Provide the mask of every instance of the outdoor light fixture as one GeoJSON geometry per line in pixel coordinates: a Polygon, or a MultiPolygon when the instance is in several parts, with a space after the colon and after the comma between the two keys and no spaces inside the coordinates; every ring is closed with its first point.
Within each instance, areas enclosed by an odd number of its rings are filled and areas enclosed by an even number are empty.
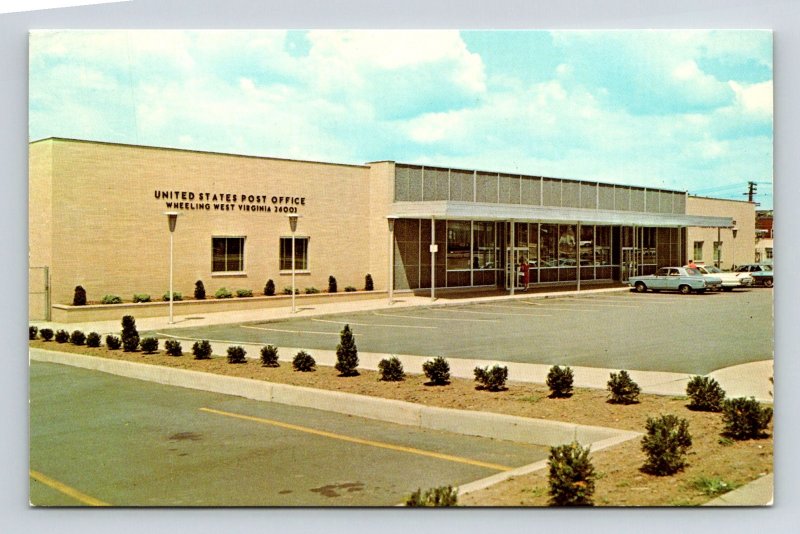
{"type": "Polygon", "coordinates": [[[292,237],[291,244],[292,242],[291,251],[291,264],[292,286],[291,291],[292,295],[292,314],[296,313],[295,298],[295,291],[296,293],[295,284],[295,234],[299,217],[299,215],[293,214],[288,215],[292,237]]]}
{"type": "MultiPolygon", "coordinates": [[[[731,267],[732,271],[736,267],[735,260],[735,240],[738,232],[738,228],[735,226],[731,228],[733,241],[732,246],[732,262],[731,267]]],[[[735,221],[733,221],[734,223],[735,225],[735,221]]]]}
{"type": "Polygon", "coordinates": [[[393,239],[396,216],[388,216],[388,222],[389,235],[388,238],[388,276],[387,280],[388,296],[388,302],[391,306],[393,302],[393,287],[394,283],[393,276],[394,250],[394,237],[393,239]]]}
{"type": "Polygon", "coordinates": [[[168,226],[170,234],[170,258],[169,281],[169,324],[174,324],[173,315],[173,235],[176,228],[177,220],[179,212],[171,211],[163,213],[168,217],[168,226]]]}

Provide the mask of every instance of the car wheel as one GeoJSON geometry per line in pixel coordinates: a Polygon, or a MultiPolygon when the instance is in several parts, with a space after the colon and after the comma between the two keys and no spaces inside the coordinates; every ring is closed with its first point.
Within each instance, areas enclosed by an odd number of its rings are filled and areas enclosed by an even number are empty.
{"type": "Polygon", "coordinates": [[[680,293],[686,295],[686,294],[690,294],[692,291],[691,287],[688,285],[683,284],[685,285],[680,285],[679,289],[680,293]]]}
{"type": "Polygon", "coordinates": [[[646,292],[647,288],[645,284],[642,282],[637,282],[635,285],[635,289],[637,293],[642,293],[646,292]]]}
{"type": "Polygon", "coordinates": [[[764,286],[768,288],[774,287],[773,286],[773,279],[771,278],[769,278],[764,280],[764,286]]]}

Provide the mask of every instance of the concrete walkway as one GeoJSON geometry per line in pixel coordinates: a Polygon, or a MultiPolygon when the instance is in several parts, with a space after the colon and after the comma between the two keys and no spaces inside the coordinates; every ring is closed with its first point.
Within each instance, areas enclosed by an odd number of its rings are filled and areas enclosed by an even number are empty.
{"type": "Polygon", "coordinates": [[[748,484],[734,490],[708,502],[703,506],[717,506],[721,507],[732,506],[773,506],[774,484],[774,475],[770,473],[748,484]]]}
{"type": "MultiPolygon", "coordinates": [[[[292,314],[290,306],[254,310],[211,313],[194,316],[174,316],[174,324],[170,324],[167,317],[143,318],[136,320],[139,331],[158,331],[168,338],[171,329],[189,326],[202,326],[276,320],[300,317],[311,317],[331,314],[424,306],[458,306],[477,302],[506,301],[512,299],[553,298],[629,291],[625,286],[572,291],[558,291],[489,296],[481,295],[457,298],[443,297],[432,303],[430,298],[406,293],[397,293],[391,306],[386,298],[307,305],[298,300],[297,313],[292,314]]],[[[751,396],[762,402],[772,402],[770,378],[773,374],[773,362],[769,360],[720,369],[711,373],[730,397],[751,396]]],[[[510,381],[545,383],[549,365],[450,358],[451,376],[472,379],[474,367],[500,363],[508,367],[510,381]]],[[[645,393],[683,397],[690,374],[629,370],[629,374],[645,393]]],[[[63,324],[33,321],[34,326],[99,333],[103,336],[108,333],[120,334],[120,321],[107,321],[63,324]]],[[[605,389],[610,373],[620,370],[588,367],[573,367],[576,387],[605,389]]],[[[395,354],[359,352],[360,367],[376,371],[379,361],[395,354]]],[[[407,372],[422,373],[422,363],[431,358],[411,355],[399,355],[407,372]]],[[[313,350],[312,354],[319,364],[333,367],[336,361],[335,350],[313,350]]],[[[279,347],[281,359],[288,361],[303,347],[279,347]]],[[[235,342],[245,347],[249,358],[258,358],[261,345],[235,342]]],[[[213,354],[224,355],[231,342],[212,342],[213,354]]],[[[184,347],[188,350],[194,339],[176,338],[185,340],[184,347]]]]}

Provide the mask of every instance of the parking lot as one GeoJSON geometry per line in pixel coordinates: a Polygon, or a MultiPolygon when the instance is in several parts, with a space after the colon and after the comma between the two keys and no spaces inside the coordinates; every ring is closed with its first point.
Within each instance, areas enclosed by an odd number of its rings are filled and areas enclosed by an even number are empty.
{"type": "Polygon", "coordinates": [[[773,359],[773,289],[755,288],[727,293],[693,294],[612,292],[542,299],[530,296],[470,303],[391,309],[303,318],[302,308],[296,318],[254,323],[169,329],[168,335],[189,339],[205,339],[235,343],[247,342],[310,349],[335,349],[340,329],[349,323],[355,335],[359,350],[378,353],[469,358],[502,361],[701,374],[738,364],[773,359]]]}
{"type": "Polygon", "coordinates": [[[325,412],[155,384],[72,367],[31,361],[30,371],[30,500],[34,505],[47,506],[390,506],[399,503],[415,489],[451,484],[459,485],[544,459],[549,454],[546,447],[425,430],[325,412]]]}

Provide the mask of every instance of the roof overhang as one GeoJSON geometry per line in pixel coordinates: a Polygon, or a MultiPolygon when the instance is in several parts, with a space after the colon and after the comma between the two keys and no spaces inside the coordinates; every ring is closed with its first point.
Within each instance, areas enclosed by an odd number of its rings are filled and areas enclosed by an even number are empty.
{"type": "Polygon", "coordinates": [[[389,217],[402,218],[497,221],[540,222],[572,224],[580,223],[585,224],[635,226],[660,227],[733,227],[733,220],[729,217],[714,217],[695,215],[639,212],[522,205],[500,204],[485,204],[469,202],[435,201],[423,202],[396,202],[391,205],[389,217]]]}

